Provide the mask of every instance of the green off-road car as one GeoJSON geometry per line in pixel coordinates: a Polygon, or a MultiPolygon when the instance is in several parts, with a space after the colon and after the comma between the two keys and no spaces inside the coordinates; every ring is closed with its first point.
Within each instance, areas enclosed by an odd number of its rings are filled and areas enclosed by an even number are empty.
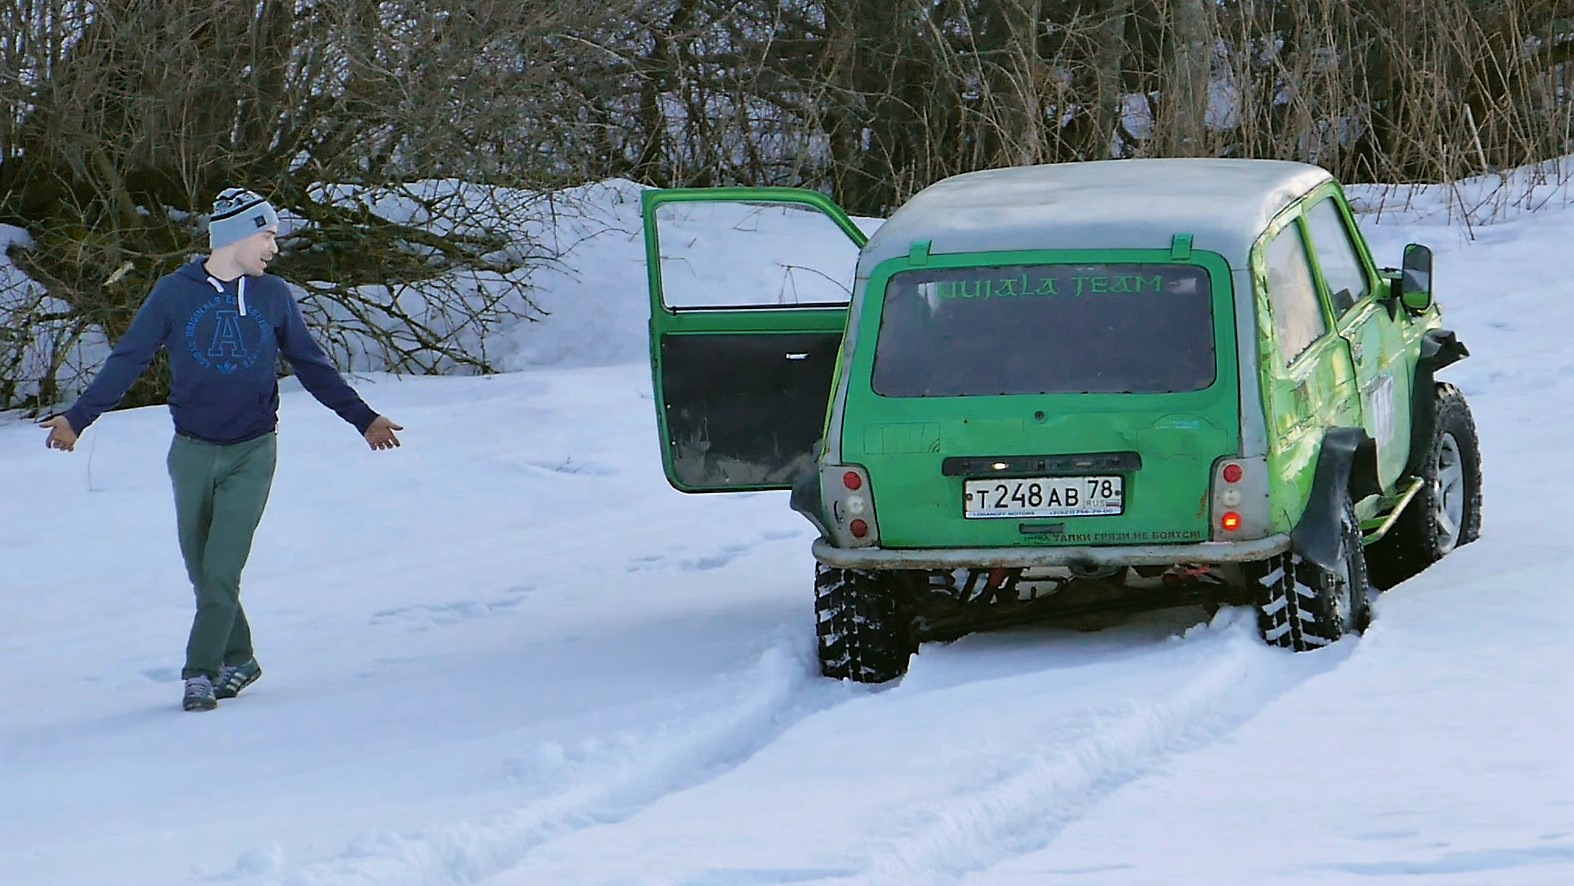
{"type": "Polygon", "coordinates": [[[651,301],[651,354],[666,473],[682,492],[792,489],[791,504],[817,526],[815,604],[823,673],[873,683],[902,675],[919,644],[996,623],[1183,605],[1253,604],[1266,641],[1298,651],[1319,648],[1366,626],[1369,590],[1404,580],[1479,533],[1480,475],[1477,436],[1464,398],[1433,374],[1468,353],[1442,323],[1431,293],[1432,253],[1410,244],[1395,271],[1376,266],[1339,184],[1318,167],[1287,162],[1149,159],[1010,168],[954,176],[921,191],[869,236],[821,193],[792,189],[650,190],[642,197],[651,301]]]}

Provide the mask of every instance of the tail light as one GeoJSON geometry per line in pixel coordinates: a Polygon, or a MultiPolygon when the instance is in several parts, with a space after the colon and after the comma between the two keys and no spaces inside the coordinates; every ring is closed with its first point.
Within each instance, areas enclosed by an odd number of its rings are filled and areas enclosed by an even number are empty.
{"type": "Polygon", "coordinates": [[[869,547],[878,543],[878,529],[874,511],[871,486],[866,469],[856,465],[823,465],[821,475],[821,483],[827,528],[833,536],[832,542],[842,547],[869,547]]]}
{"type": "Polygon", "coordinates": [[[1218,541],[1253,539],[1268,535],[1269,509],[1267,464],[1265,457],[1231,457],[1215,462],[1211,489],[1212,539],[1218,541]]]}

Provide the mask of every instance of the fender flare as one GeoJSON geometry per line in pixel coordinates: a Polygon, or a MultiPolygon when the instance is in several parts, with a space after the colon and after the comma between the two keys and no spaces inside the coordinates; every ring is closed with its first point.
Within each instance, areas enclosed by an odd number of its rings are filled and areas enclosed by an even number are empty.
{"type": "Polygon", "coordinates": [[[1411,431],[1410,450],[1405,470],[1407,477],[1420,473],[1422,463],[1428,454],[1437,419],[1435,388],[1435,372],[1469,356],[1469,351],[1452,330],[1438,328],[1427,331],[1423,337],[1414,377],[1411,400],[1411,431]]]}
{"type": "Polygon", "coordinates": [[[1341,522],[1346,499],[1353,502],[1381,492],[1375,441],[1361,427],[1334,427],[1326,431],[1314,472],[1311,492],[1300,520],[1290,534],[1292,548],[1304,558],[1329,571],[1336,571],[1343,558],[1343,533],[1341,522]]]}

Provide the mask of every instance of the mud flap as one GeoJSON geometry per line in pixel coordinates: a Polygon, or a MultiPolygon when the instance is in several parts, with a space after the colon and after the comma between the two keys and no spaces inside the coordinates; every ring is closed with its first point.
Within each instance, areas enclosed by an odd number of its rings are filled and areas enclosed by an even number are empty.
{"type": "Polygon", "coordinates": [[[1468,350],[1452,330],[1434,329],[1425,334],[1416,368],[1411,400],[1412,404],[1410,453],[1405,473],[1411,476],[1418,474],[1430,448],[1437,419],[1436,399],[1434,395],[1435,372],[1470,355],[1468,350]]]}
{"type": "MultiPolygon", "coordinates": [[[[829,538],[830,534],[825,524],[819,470],[809,467],[799,473],[792,485],[789,500],[791,509],[801,514],[815,526],[822,538],[829,538]]],[[[822,441],[816,441],[811,451],[819,452],[822,441]]]]}
{"type": "Polygon", "coordinates": [[[1382,493],[1378,477],[1375,441],[1362,428],[1342,427],[1329,429],[1325,435],[1314,474],[1310,496],[1300,521],[1291,533],[1292,548],[1304,558],[1329,571],[1339,570],[1344,554],[1341,522],[1346,500],[1357,502],[1369,496],[1382,493]]]}

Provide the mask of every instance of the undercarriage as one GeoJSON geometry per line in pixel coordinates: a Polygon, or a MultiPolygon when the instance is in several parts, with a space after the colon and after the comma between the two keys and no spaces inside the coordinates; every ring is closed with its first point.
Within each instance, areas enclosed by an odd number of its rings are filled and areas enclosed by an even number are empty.
{"type": "Polygon", "coordinates": [[[1065,567],[993,568],[942,570],[911,573],[904,589],[914,617],[914,627],[920,640],[951,640],[980,629],[1038,622],[1057,622],[1088,630],[1109,625],[1115,617],[1137,612],[1196,605],[1211,608],[1254,603],[1254,592],[1238,564],[1213,566],[1127,567],[1080,573],[1065,567]]]}

